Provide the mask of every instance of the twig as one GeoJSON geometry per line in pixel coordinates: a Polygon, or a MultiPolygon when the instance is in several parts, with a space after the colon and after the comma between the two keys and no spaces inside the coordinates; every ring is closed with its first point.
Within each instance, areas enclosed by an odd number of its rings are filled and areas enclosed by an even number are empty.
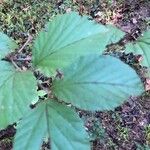
{"type": "Polygon", "coordinates": [[[33,36],[29,35],[27,40],[24,44],[18,51],[18,53],[22,52],[23,49],[27,46],[30,41],[31,43],[32,37],[33,36]]]}
{"type": "Polygon", "coordinates": [[[13,60],[12,58],[11,60],[12,64],[14,65],[17,70],[22,71],[18,66],[13,60]]]}
{"type": "Polygon", "coordinates": [[[12,60],[17,61],[31,61],[31,57],[28,57],[24,58],[15,58],[12,60]]]}

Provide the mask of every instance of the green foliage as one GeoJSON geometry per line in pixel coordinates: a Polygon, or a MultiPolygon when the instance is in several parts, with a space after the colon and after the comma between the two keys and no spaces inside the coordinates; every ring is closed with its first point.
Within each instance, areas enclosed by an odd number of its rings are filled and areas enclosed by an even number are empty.
{"type": "Polygon", "coordinates": [[[0,128],[4,128],[13,123],[19,119],[28,111],[29,111],[29,106],[32,100],[36,98],[38,98],[36,92],[36,81],[31,71],[24,71],[22,72],[15,70],[13,66],[8,62],[4,61],[0,61],[0,120],[1,120],[0,124],[0,128]]]}
{"type": "Polygon", "coordinates": [[[83,124],[81,120],[73,110],[65,105],[60,104],[51,99],[47,99],[45,103],[41,103],[38,107],[31,112],[24,118],[19,127],[16,136],[14,147],[15,150],[19,150],[21,149],[25,150],[36,149],[38,150],[41,144],[44,137],[45,136],[51,137],[51,146],[53,150],[59,150],[63,149],[70,150],[80,149],[85,150],[90,150],[90,148],[87,134],[83,128],[83,124]],[[22,146],[19,144],[23,142],[22,146]],[[29,125],[31,126],[26,126],[29,125]],[[24,137],[23,139],[21,138],[24,137]]]}
{"type": "Polygon", "coordinates": [[[126,44],[126,52],[133,52],[134,54],[138,54],[143,56],[142,65],[148,67],[149,69],[150,65],[150,30],[148,30],[144,32],[142,36],[137,39],[137,41],[130,43],[126,44]]]}
{"type": "Polygon", "coordinates": [[[0,59],[4,58],[7,54],[11,52],[17,48],[17,44],[11,39],[6,35],[4,33],[0,33],[0,59]]]}
{"type": "Polygon", "coordinates": [[[63,80],[55,80],[53,84],[52,91],[54,92],[55,96],[62,100],[63,100],[67,103],[70,103],[79,108],[86,110],[109,110],[114,108],[120,105],[128,97],[132,95],[134,96],[142,93],[143,89],[140,80],[134,70],[130,68],[130,67],[119,60],[113,57],[109,56],[97,56],[93,55],[95,56],[90,56],[82,57],[78,59],[71,65],[67,68],[63,70],[64,76],[63,80]],[[92,100],[93,98],[94,96],[94,100],[92,100]]]}
{"type": "Polygon", "coordinates": [[[37,68],[46,75],[50,76],[54,74],[57,68],[61,69],[71,64],[71,62],[80,56],[85,56],[91,54],[100,54],[104,51],[106,46],[110,43],[116,42],[121,38],[122,38],[124,34],[119,30],[114,27],[110,26],[106,27],[102,25],[97,24],[93,21],[88,20],[87,16],[80,17],[77,13],[73,13],[70,15],[71,14],[66,14],[62,17],[61,15],[56,17],[52,22],[48,23],[44,31],[40,32],[40,33],[35,42],[33,50],[33,63],[36,68],[37,68]],[[74,31],[74,34],[71,33],[74,31]]]}
{"type": "Polygon", "coordinates": [[[106,25],[106,27],[107,27],[109,31],[108,30],[107,35],[106,33],[104,37],[106,38],[103,38],[107,44],[107,45],[110,44],[115,43],[122,39],[125,35],[125,33],[114,26],[112,25],[106,25]]]}
{"type": "MultiPolygon", "coordinates": [[[[86,16],[80,16],[74,12],[65,15],[57,16],[54,20],[47,24],[46,28],[40,32],[39,36],[36,38],[32,52],[33,56],[32,58],[33,66],[28,71],[24,71],[18,68],[13,60],[6,58],[0,61],[0,128],[5,128],[6,126],[15,122],[22,118],[22,119],[17,125],[17,131],[14,142],[14,150],[39,150],[45,137],[50,138],[52,150],[75,150],[77,149],[90,150],[90,144],[82,122],[73,109],[75,107],[93,111],[98,110],[100,111],[113,109],[121,104],[131,96],[136,96],[141,94],[144,90],[139,77],[133,69],[119,60],[110,56],[106,56],[102,55],[107,45],[118,42],[125,34],[114,26],[104,26],[92,21],[86,16]],[[36,74],[39,70],[45,75],[52,79],[52,83],[49,84],[49,87],[44,88],[40,81],[37,81],[39,86],[37,88],[35,76],[39,80],[36,74]],[[32,103],[32,110],[28,107],[32,103]],[[16,69],[9,63],[12,62],[16,69]],[[33,75],[32,70],[34,72],[35,78],[33,75]]],[[[8,38],[6,38],[4,43],[10,48],[3,51],[7,52],[7,53],[14,49],[14,48],[8,38]]],[[[7,54],[5,52],[4,58],[7,54]]]]}

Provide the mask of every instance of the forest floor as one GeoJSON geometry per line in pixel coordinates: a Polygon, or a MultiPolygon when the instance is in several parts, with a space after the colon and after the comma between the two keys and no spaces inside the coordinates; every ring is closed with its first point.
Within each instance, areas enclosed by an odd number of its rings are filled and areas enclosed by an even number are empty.
{"type": "MultiPolygon", "coordinates": [[[[148,0],[103,0],[97,1],[99,0],[63,0],[54,0],[53,2],[49,0],[12,0],[4,1],[0,0],[0,30],[15,39],[20,46],[25,43],[30,35],[34,38],[40,30],[44,27],[45,23],[53,18],[56,14],[68,12],[72,10],[79,11],[80,14],[86,14],[90,15],[98,22],[104,24],[113,24],[122,30],[127,33],[126,41],[136,40],[139,35],[144,31],[150,27],[150,1],[148,0]]],[[[121,106],[117,108],[113,111],[99,112],[95,112],[95,113],[79,111],[80,115],[83,119],[85,121],[85,125],[88,130],[92,146],[93,144],[93,150],[148,150],[150,145],[150,92],[146,91],[141,97],[131,98],[125,103],[121,106]]],[[[0,150],[10,150],[12,147],[12,143],[15,132],[15,129],[10,126],[6,129],[0,131],[0,150]]],[[[131,62],[134,63],[133,56],[126,56],[122,55],[120,58],[127,63],[131,62]]],[[[27,54],[31,52],[31,43],[22,52],[22,54],[27,54]]],[[[48,146],[45,143],[43,146],[43,150],[48,146]]],[[[113,46],[110,52],[113,53],[113,46]]]]}

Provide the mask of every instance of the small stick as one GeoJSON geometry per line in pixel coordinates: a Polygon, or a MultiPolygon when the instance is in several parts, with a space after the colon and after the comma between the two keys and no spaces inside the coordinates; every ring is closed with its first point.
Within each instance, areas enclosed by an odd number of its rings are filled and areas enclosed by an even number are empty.
{"type": "Polygon", "coordinates": [[[18,66],[13,60],[12,58],[11,60],[12,64],[14,65],[17,70],[22,71],[18,66]]]}
{"type": "Polygon", "coordinates": [[[32,37],[33,36],[29,35],[27,40],[24,44],[18,51],[18,53],[22,52],[22,51],[28,44],[32,39],[32,37]]]}
{"type": "Polygon", "coordinates": [[[12,60],[17,61],[31,61],[31,57],[28,57],[24,58],[15,58],[12,60]]]}

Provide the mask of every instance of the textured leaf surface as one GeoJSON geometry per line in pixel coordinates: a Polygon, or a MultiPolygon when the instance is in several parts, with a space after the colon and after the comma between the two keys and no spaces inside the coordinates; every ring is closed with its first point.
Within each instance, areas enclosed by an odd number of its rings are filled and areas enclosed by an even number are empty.
{"type": "Polygon", "coordinates": [[[140,95],[143,91],[143,87],[141,82],[135,71],[127,65],[115,58],[110,56],[103,56],[99,57],[94,55],[95,56],[82,57],[75,62],[70,66],[64,69],[64,76],[62,80],[56,80],[54,81],[52,90],[55,95],[61,100],[63,100],[68,103],[72,103],[73,105],[82,109],[89,110],[108,110],[118,106],[122,103],[130,96],[140,95]]]}
{"type": "MultiPolygon", "coordinates": [[[[103,40],[105,40],[104,43],[106,43],[106,45],[105,46],[109,44],[115,43],[121,40],[125,35],[125,33],[123,31],[116,27],[112,25],[108,25],[106,26],[108,30],[108,32],[103,36],[103,40]]],[[[100,42],[102,43],[103,41],[100,42]]]]}
{"type": "Polygon", "coordinates": [[[75,12],[67,14],[61,16],[57,16],[54,20],[47,25],[46,31],[42,31],[37,38],[34,45],[33,52],[33,65],[47,75],[51,75],[55,73],[56,69],[61,69],[64,67],[68,66],[71,62],[77,58],[77,57],[94,53],[102,53],[105,49],[106,45],[111,43],[112,42],[117,42],[123,36],[123,32],[119,31],[120,30],[115,28],[111,26],[109,26],[105,27],[105,26],[98,24],[94,21],[89,20],[87,16],[80,16],[76,13],[75,12]]]}
{"type": "Polygon", "coordinates": [[[8,56],[8,53],[12,52],[13,50],[17,48],[17,46],[15,42],[13,40],[3,33],[0,33],[0,59],[4,58],[7,54],[8,56]]]}
{"type": "Polygon", "coordinates": [[[79,149],[84,150],[90,150],[90,145],[88,141],[88,136],[84,129],[82,121],[72,109],[64,105],[58,103],[52,100],[48,100],[48,102],[46,103],[41,104],[24,118],[19,125],[15,139],[14,150],[39,150],[41,145],[42,145],[43,138],[48,134],[48,135],[51,139],[51,144],[52,150],[75,150],[79,149]]]}
{"type": "Polygon", "coordinates": [[[15,136],[13,149],[16,150],[40,150],[40,148],[44,139],[45,135],[46,137],[47,124],[46,119],[47,121],[45,109],[46,106],[42,105],[41,106],[31,111],[31,109],[26,116],[24,116],[20,123],[18,125],[17,132],[15,136]]]}
{"type": "Polygon", "coordinates": [[[30,102],[36,97],[36,81],[32,73],[28,71],[26,72],[22,72],[16,71],[12,65],[7,62],[3,61],[0,61],[0,128],[4,128],[8,125],[15,122],[16,121],[28,110],[30,102]]]}
{"type": "Polygon", "coordinates": [[[141,37],[137,39],[137,41],[132,43],[128,43],[126,46],[126,52],[132,52],[136,54],[141,54],[143,56],[142,65],[148,67],[150,67],[150,30],[147,31],[143,33],[143,37],[142,35],[141,37]]]}

